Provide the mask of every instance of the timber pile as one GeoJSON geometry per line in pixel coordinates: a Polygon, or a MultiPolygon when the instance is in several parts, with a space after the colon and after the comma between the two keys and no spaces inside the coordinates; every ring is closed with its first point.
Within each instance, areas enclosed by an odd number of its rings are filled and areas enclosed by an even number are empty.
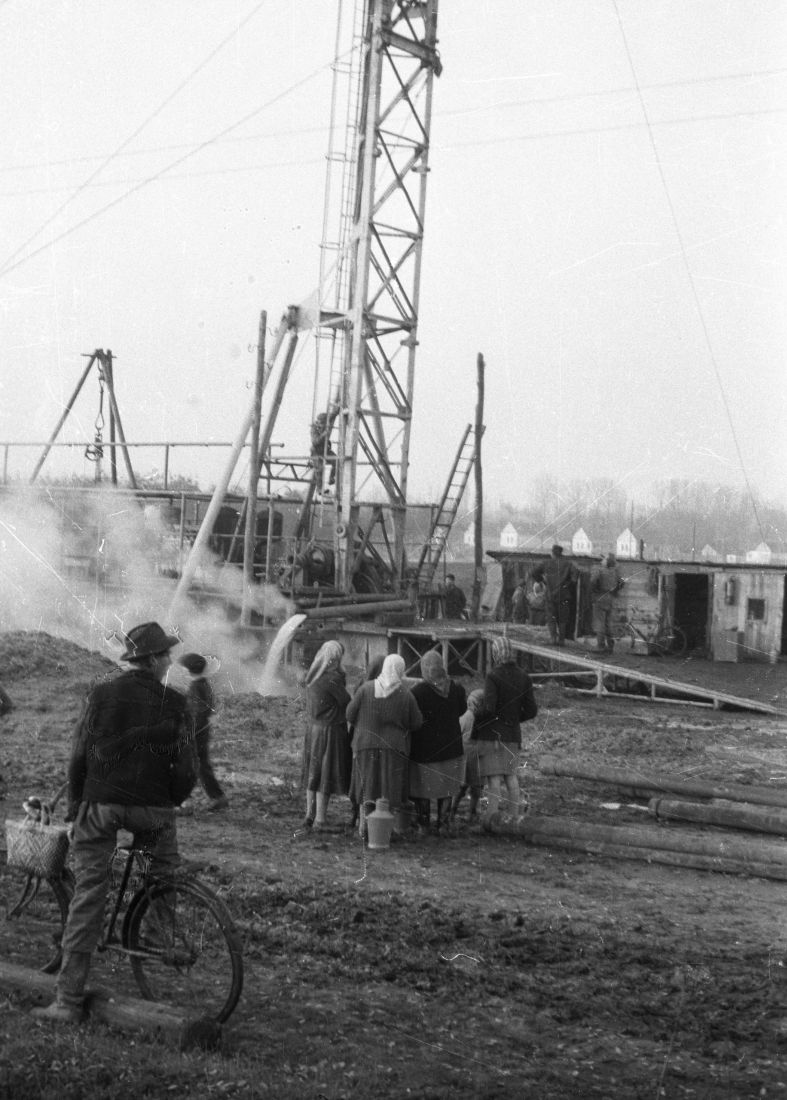
{"type": "Polygon", "coordinates": [[[596,825],[564,818],[529,816],[519,821],[492,826],[492,831],[499,834],[520,836],[528,843],[538,846],[583,852],[590,855],[638,860],[675,866],[733,874],[744,874],[787,882],[787,843],[708,837],[665,829],[596,825]]]}
{"type": "MultiPolygon", "coordinates": [[[[221,1044],[221,1026],[212,1021],[191,1019],[175,1009],[148,1000],[115,997],[97,989],[89,989],[86,996],[85,1009],[86,1018],[126,1030],[138,1030],[175,1041],[182,1051],[198,1046],[204,1049],[217,1049],[221,1044]]],[[[55,996],[55,976],[0,960],[0,988],[7,993],[32,998],[36,1004],[48,1003],[55,996]]]]}
{"type": "MultiPolygon", "coordinates": [[[[521,836],[527,843],[614,858],[635,859],[655,863],[787,881],[787,842],[712,832],[701,834],[661,827],[634,827],[597,825],[564,818],[532,816],[515,823],[492,826],[492,832],[521,836]]],[[[743,786],[715,787],[709,784],[687,782],[667,776],[648,776],[622,769],[599,767],[575,760],[560,761],[549,758],[540,763],[540,772],[609,784],[634,797],[647,797],[657,791],[662,797],[651,798],[647,808],[660,821],[677,820],[716,827],[787,836],[787,793],[782,789],[743,786]],[[705,799],[701,802],[663,797],[665,793],[705,799]]]]}

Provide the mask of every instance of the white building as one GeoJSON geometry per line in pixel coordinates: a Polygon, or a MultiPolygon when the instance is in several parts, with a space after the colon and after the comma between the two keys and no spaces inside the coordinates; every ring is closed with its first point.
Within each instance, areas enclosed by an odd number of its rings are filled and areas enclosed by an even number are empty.
{"type": "Polygon", "coordinates": [[[500,533],[499,544],[501,549],[510,550],[516,549],[519,541],[517,532],[513,524],[509,522],[503,528],[500,533]]]}
{"type": "Polygon", "coordinates": [[[616,544],[616,556],[620,558],[626,558],[635,559],[641,557],[641,540],[634,535],[628,527],[617,537],[616,544]]]}
{"type": "Polygon", "coordinates": [[[571,548],[573,555],[586,555],[588,556],[593,554],[593,544],[589,537],[583,528],[579,528],[572,537],[571,548]]]}

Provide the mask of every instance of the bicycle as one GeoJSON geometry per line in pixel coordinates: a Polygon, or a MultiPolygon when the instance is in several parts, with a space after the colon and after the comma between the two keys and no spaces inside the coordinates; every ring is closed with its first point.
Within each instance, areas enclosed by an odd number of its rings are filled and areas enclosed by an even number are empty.
{"type": "MultiPolygon", "coordinates": [[[[96,954],[128,957],[137,989],[145,999],[178,1007],[188,1015],[225,1023],[238,1003],[243,987],[242,942],[226,904],[189,869],[178,869],[174,874],[158,875],[151,871],[149,853],[134,845],[118,844],[113,853],[105,921],[96,954]]],[[[6,910],[5,921],[0,922],[0,946],[6,958],[26,966],[37,965],[45,974],[58,971],[62,957],[62,937],[76,880],[67,867],[58,875],[45,876],[26,871],[19,895],[6,910]],[[10,932],[8,922],[22,919],[24,927],[23,945],[10,932]]],[[[14,868],[4,868],[6,876],[14,868]]]]}
{"type": "Polygon", "coordinates": [[[655,622],[645,622],[642,629],[634,619],[625,619],[619,626],[618,639],[629,639],[632,650],[638,640],[645,643],[647,653],[651,655],[679,657],[686,653],[688,642],[685,633],[673,623],[670,616],[662,616],[655,622]]]}

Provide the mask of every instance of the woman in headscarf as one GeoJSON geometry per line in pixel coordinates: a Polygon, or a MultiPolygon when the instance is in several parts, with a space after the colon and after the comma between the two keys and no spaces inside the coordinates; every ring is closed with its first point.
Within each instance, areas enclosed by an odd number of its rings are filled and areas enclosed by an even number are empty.
{"type": "Polygon", "coordinates": [[[439,833],[449,826],[450,811],[452,800],[458,793],[462,784],[464,768],[464,755],[460,720],[468,707],[465,688],[450,679],[439,653],[433,650],[423,656],[420,663],[422,679],[411,691],[423,716],[423,724],[411,744],[409,778],[410,799],[415,803],[418,825],[423,830],[428,830],[430,822],[430,800],[436,800],[437,818],[436,828],[439,833]]]}
{"type": "Polygon", "coordinates": [[[346,687],[345,673],[341,665],[345,648],[337,641],[328,641],[320,647],[306,675],[306,683],[310,724],[304,739],[303,768],[303,784],[306,789],[306,812],[304,827],[320,830],[326,826],[326,813],[331,794],[348,795],[350,782],[352,755],[345,713],[350,697],[346,687]]]}
{"type": "Polygon", "coordinates": [[[520,792],[517,770],[521,745],[521,722],[534,718],[538,710],[530,677],[516,663],[510,641],[504,636],[493,640],[491,648],[491,668],[485,677],[483,706],[486,713],[476,727],[475,738],[478,743],[479,765],[480,774],[487,786],[487,826],[497,822],[502,801],[508,804],[504,807],[514,818],[527,811],[527,801],[520,806],[520,792]],[[506,799],[502,799],[502,788],[506,787],[506,799]]]}
{"type": "Polygon", "coordinates": [[[405,664],[402,656],[391,654],[385,658],[378,676],[361,684],[346,709],[346,720],[354,729],[352,746],[353,758],[350,798],[367,812],[378,798],[387,798],[391,812],[396,812],[407,799],[410,731],[420,729],[423,718],[412,694],[404,684],[405,664]]]}

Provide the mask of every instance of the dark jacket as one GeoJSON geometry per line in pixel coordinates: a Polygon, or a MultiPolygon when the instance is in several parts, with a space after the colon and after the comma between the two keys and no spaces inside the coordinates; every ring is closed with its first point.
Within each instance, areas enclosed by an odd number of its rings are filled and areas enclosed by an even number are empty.
{"type": "Polygon", "coordinates": [[[346,726],[345,712],[351,698],[347,690],[345,673],[339,669],[331,669],[307,687],[309,715],[313,724],[329,726],[346,726]]]}
{"type": "Polygon", "coordinates": [[[474,730],[473,738],[477,740],[494,740],[521,745],[520,722],[534,718],[538,711],[530,677],[512,661],[495,666],[487,674],[484,686],[484,713],[474,730]]]}
{"type": "Polygon", "coordinates": [[[190,733],[185,711],[185,697],[174,689],[163,685],[147,670],[135,669],[120,674],[98,685],[90,692],[82,715],[74,731],[68,772],[69,794],[69,817],[74,816],[80,801],[149,806],[173,806],[170,794],[170,766],[190,733]]]}
{"type": "Polygon", "coordinates": [[[186,697],[186,706],[187,714],[194,727],[197,736],[209,734],[212,719],[215,712],[215,695],[211,684],[203,676],[190,681],[186,697]]]}
{"type": "Polygon", "coordinates": [[[463,756],[463,743],[459,720],[467,709],[466,690],[452,680],[447,697],[442,695],[426,682],[422,681],[413,687],[412,694],[423,717],[423,725],[411,742],[410,759],[417,763],[427,763],[455,759],[463,756]]]}

